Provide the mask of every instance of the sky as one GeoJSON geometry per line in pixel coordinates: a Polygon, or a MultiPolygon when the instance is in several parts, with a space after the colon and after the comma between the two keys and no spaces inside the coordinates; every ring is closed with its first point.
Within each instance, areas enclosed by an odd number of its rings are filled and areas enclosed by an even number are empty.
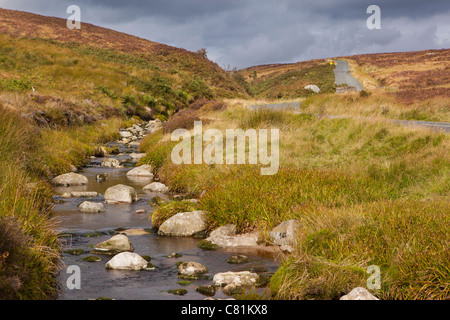
{"type": "Polygon", "coordinates": [[[71,14],[66,13],[69,5],[79,5],[81,12],[81,21],[123,32],[154,41],[193,51],[206,47],[209,58],[225,69],[240,68],[273,63],[289,63],[319,58],[325,58],[368,53],[395,52],[450,48],[450,0],[260,0],[88,0],[0,0],[0,8],[18,10],[67,19],[71,14]],[[371,5],[377,5],[380,9],[380,29],[368,29],[367,20],[373,21],[371,17],[373,12],[367,13],[367,8],[371,5]]]}

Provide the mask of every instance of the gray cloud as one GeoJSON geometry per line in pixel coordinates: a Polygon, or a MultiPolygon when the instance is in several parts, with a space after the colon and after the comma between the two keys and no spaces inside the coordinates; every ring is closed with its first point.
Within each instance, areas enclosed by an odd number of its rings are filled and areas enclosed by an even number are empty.
{"type": "Polygon", "coordinates": [[[386,0],[277,0],[157,0],[149,1],[127,0],[43,0],[38,2],[31,0],[2,0],[0,6],[4,8],[20,10],[64,18],[68,16],[65,11],[68,5],[76,4],[81,7],[83,21],[194,51],[203,47],[207,48],[210,58],[223,66],[235,66],[239,68],[258,64],[294,62],[308,59],[333,57],[353,54],[431,49],[446,47],[450,47],[449,29],[450,2],[446,0],[402,0],[398,1],[386,0]],[[370,4],[375,4],[381,7],[382,26],[381,30],[367,30],[366,21],[369,16],[365,11],[370,4]]]}

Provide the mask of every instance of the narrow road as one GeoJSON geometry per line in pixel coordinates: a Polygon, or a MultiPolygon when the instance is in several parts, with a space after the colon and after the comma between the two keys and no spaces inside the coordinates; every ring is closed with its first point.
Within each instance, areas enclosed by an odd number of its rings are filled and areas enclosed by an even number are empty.
{"type": "MultiPolygon", "coordinates": [[[[408,126],[425,127],[431,129],[435,131],[442,131],[450,134],[450,123],[444,122],[421,121],[407,120],[383,119],[388,122],[392,122],[401,125],[408,126]]],[[[287,102],[285,103],[277,103],[269,104],[253,105],[249,107],[254,110],[265,108],[273,110],[284,110],[290,109],[297,112],[300,106],[300,102],[287,102]]],[[[352,118],[347,116],[340,116],[332,115],[316,114],[316,116],[330,118],[330,119],[345,118],[352,118]]],[[[373,120],[372,118],[360,117],[356,118],[368,120],[373,120]]]]}
{"type": "Polygon", "coordinates": [[[364,89],[360,82],[355,78],[352,75],[347,61],[341,60],[336,60],[337,64],[335,70],[334,68],[335,78],[335,82],[336,86],[344,84],[348,85],[350,87],[354,87],[359,91],[363,90],[364,89]]]}
{"type": "MultiPolygon", "coordinates": [[[[348,84],[346,85],[356,87],[359,92],[364,89],[360,82],[352,76],[347,62],[342,60],[336,60],[337,64],[334,71],[335,75],[335,85],[348,84]]],[[[435,131],[442,131],[450,134],[450,123],[442,122],[421,121],[407,120],[384,119],[387,121],[406,126],[411,126],[426,127],[435,131]]],[[[300,107],[301,102],[286,102],[282,103],[277,103],[254,105],[250,106],[251,109],[255,110],[263,108],[275,110],[289,110],[298,111],[300,107]]],[[[351,118],[346,116],[322,115],[316,115],[318,116],[330,118],[351,118]]],[[[363,119],[371,120],[371,118],[365,118],[363,119]]]]}

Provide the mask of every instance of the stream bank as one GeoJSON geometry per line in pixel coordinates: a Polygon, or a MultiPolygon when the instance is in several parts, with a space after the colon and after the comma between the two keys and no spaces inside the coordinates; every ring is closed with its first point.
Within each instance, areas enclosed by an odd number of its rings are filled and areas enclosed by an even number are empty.
{"type": "MultiPolygon", "coordinates": [[[[150,205],[150,200],[156,196],[169,198],[169,195],[142,190],[154,179],[147,177],[137,177],[127,176],[127,172],[136,167],[136,159],[130,156],[137,153],[139,138],[131,144],[120,141],[109,143],[107,147],[118,149],[118,154],[100,158],[94,158],[78,172],[88,178],[88,183],[82,186],[54,187],[56,204],[53,210],[52,217],[58,224],[64,252],[62,258],[64,265],[58,277],[60,292],[58,300],[76,300],[97,299],[102,297],[121,300],[154,300],[177,299],[200,300],[207,297],[196,291],[197,287],[211,285],[213,276],[218,273],[233,271],[250,271],[269,276],[278,269],[276,253],[258,248],[246,248],[220,249],[212,251],[200,249],[196,244],[202,239],[191,237],[168,237],[159,235],[153,230],[149,217],[155,208],[150,205]],[[99,243],[107,240],[117,233],[126,233],[134,248],[134,252],[142,256],[149,256],[155,269],[139,271],[105,270],[105,264],[113,257],[91,253],[92,249],[99,243]],[[139,200],[130,204],[106,204],[104,194],[107,189],[118,184],[123,184],[134,188],[139,196],[139,200]],[[206,277],[181,285],[176,263],[181,261],[188,262],[197,262],[207,267],[208,271],[206,277]],[[97,213],[81,213],[78,206],[85,201],[102,202],[107,210],[97,213]],[[80,289],[70,289],[67,284],[73,274],[67,270],[69,266],[79,266],[81,281],[80,289]],[[231,264],[226,261],[235,255],[247,255],[250,261],[242,264],[231,264]],[[106,159],[118,159],[124,167],[115,168],[103,167],[102,162],[106,159]],[[78,197],[62,197],[73,192],[96,192],[97,196],[88,198],[78,197]],[[182,288],[188,291],[184,295],[176,296],[167,291],[182,288]],[[96,256],[96,262],[87,262],[86,257],[96,256]],[[167,257],[172,253],[178,253],[180,257],[172,258],[167,257]],[[97,176],[107,176],[106,180],[98,181],[97,176]]],[[[222,290],[216,290],[214,297],[220,299],[229,298],[222,290]]],[[[257,291],[262,293],[265,288],[261,288],[257,291]]]]}

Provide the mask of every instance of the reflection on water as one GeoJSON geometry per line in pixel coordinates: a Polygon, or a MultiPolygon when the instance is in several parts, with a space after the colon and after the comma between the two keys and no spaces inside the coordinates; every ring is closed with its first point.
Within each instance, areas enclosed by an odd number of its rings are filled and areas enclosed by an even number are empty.
{"type": "MultiPolygon", "coordinates": [[[[250,270],[257,268],[265,270],[270,273],[276,272],[278,266],[272,253],[264,252],[253,249],[206,251],[198,248],[197,244],[200,239],[190,238],[162,237],[153,232],[137,236],[128,236],[137,254],[150,256],[156,269],[147,271],[128,271],[106,270],[104,265],[112,256],[101,256],[101,262],[83,262],[84,257],[92,255],[90,252],[95,245],[110,238],[116,229],[144,228],[149,231],[152,226],[149,217],[154,209],[148,201],[156,195],[150,192],[145,192],[141,189],[152,181],[147,178],[127,177],[126,174],[131,168],[115,169],[97,166],[104,159],[98,158],[80,172],[89,179],[88,185],[84,186],[55,188],[57,202],[52,215],[57,222],[61,232],[73,234],[61,240],[65,249],[83,249],[86,253],[76,256],[65,253],[63,259],[65,266],[58,277],[61,291],[58,299],[76,300],[95,299],[101,297],[120,299],[146,300],[177,299],[202,299],[206,297],[194,291],[196,286],[211,284],[211,280],[198,280],[185,287],[189,292],[183,296],[177,296],[167,293],[167,289],[179,289],[176,261],[195,261],[207,266],[210,277],[219,272],[250,270]],[[132,204],[105,204],[107,211],[99,213],[80,213],[77,206],[83,201],[104,202],[104,193],[108,188],[118,184],[130,185],[138,192],[140,200],[132,204]],[[65,284],[71,275],[66,273],[67,266],[78,265],[81,271],[81,289],[69,290],[65,284]],[[96,191],[99,195],[93,198],[61,198],[61,194],[73,191],[96,191]],[[232,265],[225,262],[232,254],[245,254],[252,258],[252,262],[244,265],[232,265]],[[83,237],[88,231],[102,231],[99,237],[83,237]],[[109,178],[103,182],[97,182],[96,175],[105,173],[109,178]],[[173,252],[182,253],[183,257],[176,259],[166,257],[173,252]],[[135,213],[141,208],[147,212],[143,214],[135,213]]],[[[120,152],[135,152],[137,148],[125,148],[119,144],[120,152]]],[[[216,294],[215,298],[226,298],[220,289],[216,294]]],[[[130,158],[126,155],[114,157],[124,160],[130,158]]]]}

